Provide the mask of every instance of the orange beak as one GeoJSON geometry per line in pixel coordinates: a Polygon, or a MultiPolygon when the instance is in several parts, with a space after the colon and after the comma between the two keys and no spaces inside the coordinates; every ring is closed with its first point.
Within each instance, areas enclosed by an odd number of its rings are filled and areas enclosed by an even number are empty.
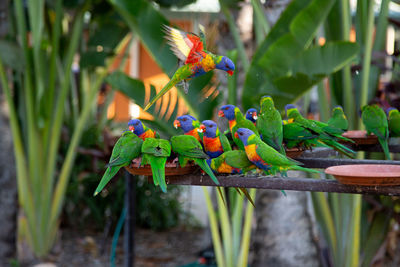
{"type": "Polygon", "coordinates": [[[227,71],[227,73],[231,76],[232,76],[234,72],[231,70],[227,71]]]}
{"type": "Polygon", "coordinates": [[[239,134],[238,136],[237,132],[235,132],[234,137],[238,139],[239,139],[239,134]]]}
{"type": "Polygon", "coordinates": [[[175,128],[178,129],[176,128],[181,127],[180,121],[176,120],[175,119],[174,123],[173,123],[175,128]]]}
{"type": "Polygon", "coordinates": [[[128,127],[129,131],[135,132],[133,131],[135,130],[134,126],[130,126],[128,127]]]}
{"type": "Polygon", "coordinates": [[[257,112],[253,112],[252,115],[253,119],[256,120],[258,119],[257,112]]]}
{"type": "Polygon", "coordinates": [[[206,127],[203,123],[201,126],[200,124],[199,131],[200,132],[205,132],[206,131],[206,127]]]}
{"type": "Polygon", "coordinates": [[[221,109],[218,113],[218,117],[225,117],[224,114],[224,113],[221,109]]]}

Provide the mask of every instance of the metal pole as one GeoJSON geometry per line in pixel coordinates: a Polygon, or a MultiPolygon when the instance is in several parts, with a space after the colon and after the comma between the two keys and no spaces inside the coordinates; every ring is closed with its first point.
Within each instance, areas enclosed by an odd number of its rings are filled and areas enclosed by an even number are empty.
{"type": "Polygon", "coordinates": [[[132,175],[126,170],[124,175],[125,183],[125,206],[127,210],[124,227],[124,267],[134,267],[134,242],[135,220],[134,216],[135,210],[135,188],[136,184],[134,180],[137,177],[132,175]]]}

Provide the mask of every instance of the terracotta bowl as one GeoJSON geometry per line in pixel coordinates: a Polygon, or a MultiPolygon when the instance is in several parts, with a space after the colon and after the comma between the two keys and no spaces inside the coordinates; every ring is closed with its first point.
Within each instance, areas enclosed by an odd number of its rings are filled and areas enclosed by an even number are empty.
{"type": "Polygon", "coordinates": [[[366,131],[364,130],[354,130],[350,131],[347,131],[341,135],[352,140],[358,145],[362,145],[377,144],[378,142],[378,137],[373,134],[367,136],[366,131]]]}
{"type": "Polygon", "coordinates": [[[296,148],[292,148],[290,149],[286,149],[286,156],[292,158],[296,158],[300,156],[302,153],[303,155],[304,150],[296,148]]]}
{"type": "MultiPolygon", "coordinates": [[[[176,163],[167,162],[166,164],[165,173],[166,176],[173,176],[189,174],[194,173],[199,170],[199,167],[195,165],[191,165],[189,164],[184,167],[185,168],[177,167],[176,163]]],[[[132,164],[124,168],[128,171],[128,172],[134,175],[137,175],[152,176],[152,172],[151,167],[150,165],[140,166],[139,167],[139,163],[134,161],[132,164]]]]}
{"type": "Polygon", "coordinates": [[[367,164],[360,164],[358,165],[345,165],[333,166],[325,169],[325,173],[328,174],[333,175],[340,183],[350,185],[380,186],[385,186],[400,185],[400,165],[389,165],[367,164]]]}

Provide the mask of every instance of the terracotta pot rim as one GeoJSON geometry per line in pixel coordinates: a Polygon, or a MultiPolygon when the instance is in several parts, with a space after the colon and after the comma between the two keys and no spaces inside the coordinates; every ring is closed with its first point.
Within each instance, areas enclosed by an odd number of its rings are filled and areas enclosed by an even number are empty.
{"type": "Polygon", "coordinates": [[[352,165],[341,165],[328,167],[325,171],[326,174],[342,176],[353,177],[374,177],[378,178],[393,177],[400,177],[400,165],[395,165],[373,164],[356,164],[352,165]]]}

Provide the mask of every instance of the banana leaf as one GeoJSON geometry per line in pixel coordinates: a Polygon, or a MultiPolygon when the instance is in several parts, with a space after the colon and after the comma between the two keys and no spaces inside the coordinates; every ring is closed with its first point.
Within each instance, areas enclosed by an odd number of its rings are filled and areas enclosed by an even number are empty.
{"type": "MultiPolygon", "coordinates": [[[[316,1],[295,0],[286,9],[276,24],[271,30],[264,42],[260,45],[255,54],[248,72],[247,71],[242,100],[244,108],[247,108],[258,102],[258,98],[262,95],[267,93],[272,96],[275,100],[277,92],[282,91],[280,103],[277,103],[278,108],[282,108],[283,103],[293,102],[296,97],[290,97],[292,94],[291,90],[287,91],[276,86],[276,79],[293,75],[290,71],[296,62],[296,58],[309,46],[319,27],[328,14],[334,2],[330,0],[316,1]]],[[[315,85],[321,78],[309,77],[306,80],[302,80],[302,84],[307,85],[307,87],[302,87],[297,89],[297,96],[302,95],[309,87],[311,79],[315,85]]]]}

